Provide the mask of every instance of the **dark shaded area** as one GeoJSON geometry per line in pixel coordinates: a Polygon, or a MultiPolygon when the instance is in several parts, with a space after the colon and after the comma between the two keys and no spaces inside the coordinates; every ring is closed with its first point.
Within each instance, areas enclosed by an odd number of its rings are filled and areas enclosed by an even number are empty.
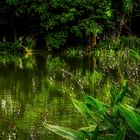
{"type": "MultiPolygon", "coordinates": [[[[41,7],[44,11],[42,3],[38,2],[33,2],[29,1],[25,2],[9,5],[5,0],[1,0],[0,3],[0,42],[5,41],[10,42],[14,42],[21,37],[25,38],[29,36],[32,37],[36,44],[36,49],[47,49],[46,45],[48,40],[46,42],[46,36],[52,33],[57,33],[62,31],[68,34],[66,38],[66,42],[61,46],[64,50],[66,47],[64,46],[72,46],[81,44],[87,46],[91,45],[93,34],[89,35],[85,35],[86,30],[83,24],[83,29],[77,29],[83,19],[88,19],[90,23],[90,16],[95,16],[95,15],[99,16],[97,11],[106,8],[99,9],[98,1],[94,6],[89,7],[88,4],[84,6],[82,5],[74,5],[66,7],[61,7],[61,4],[55,7],[48,5],[48,13],[43,14],[47,14],[42,16],[40,15],[44,13],[34,11],[35,9],[31,8],[31,6],[41,7]],[[69,13],[69,9],[75,9],[79,12],[75,12],[74,18],[70,20],[71,16],[66,19],[65,14],[70,15],[73,11],[69,13]],[[78,26],[75,31],[71,31],[74,26],[78,26]],[[58,15],[59,19],[62,15],[63,23],[60,18],[59,20],[56,18],[58,15]],[[23,12],[20,13],[19,10],[20,6],[22,8],[23,12]],[[77,37],[76,33],[82,34],[77,37]],[[32,10],[29,13],[28,10],[32,10]],[[60,23],[54,23],[58,21],[60,23]],[[55,24],[52,27],[51,24],[55,24]],[[63,16],[65,17],[63,20],[63,16]]],[[[112,1],[111,5],[113,13],[113,19],[105,19],[101,16],[94,20],[103,27],[103,32],[98,36],[97,41],[107,40],[109,37],[117,35],[119,33],[121,16],[123,16],[122,1],[118,0],[114,0],[116,1],[112,1]]],[[[138,6],[138,1],[135,1],[134,6],[134,10],[131,16],[126,16],[127,21],[126,26],[123,26],[122,30],[121,35],[133,35],[140,36],[140,30],[139,26],[140,18],[139,16],[136,17],[138,6]]],[[[58,39],[55,40],[56,42],[60,43],[63,38],[61,38],[61,33],[60,34],[60,38],[58,34],[58,39]]],[[[54,41],[52,38],[48,41],[54,41]]]]}
{"type": "Polygon", "coordinates": [[[21,14],[20,17],[16,11],[16,7],[14,6],[9,5],[4,1],[0,1],[0,41],[3,41],[4,39],[9,42],[15,42],[17,38],[22,37],[32,36],[34,39],[40,42],[40,37],[38,40],[38,36],[40,33],[41,29],[40,25],[40,21],[38,17],[36,16],[37,17],[27,14],[21,14]]]}
{"type": "Polygon", "coordinates": [[[131,30],[132,34],[136,35],[136,36],[140,37],[140,16],[132,18],[131,23],[131,30]]]}

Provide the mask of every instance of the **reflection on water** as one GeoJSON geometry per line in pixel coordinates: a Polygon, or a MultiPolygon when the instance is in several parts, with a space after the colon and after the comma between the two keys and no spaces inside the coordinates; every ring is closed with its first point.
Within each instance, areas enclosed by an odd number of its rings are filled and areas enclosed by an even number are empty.
{"type": "Polygon", "coordinates": [[[109,100],[108,93],[109,88],[106,81],[110,78],[118,82],[120,77],[131,79],[135,82],[139,83],[140,81],[138,77],[140,71],[140,67],[136,64],[132,67],[123,67],[119,68],[119,66],[111,68],[108,60],[107,64],[105,60],[100,59],[96,60],[96,58],[92,56],[80,57],[67,57],[63,55],[59,56],[53,56],[49,54],[40,53],[30,56],[0,56],[0,139],[6,139],[13,140],[17,139],[22,140],[29,139],[36,140],[56,139],[58,140],[62,138],[44,128],[43,123],[45,122],[57,125],[66,126],[73,128],[78,128],[83,124],[81,123],[83,118],[79,121],[77,116],[79,116],[78,112],[74,108],[71,101],[71,97],[81,98],[83,93],[87,93],[102,100],[106,100],[106,102],[109,100]]]}

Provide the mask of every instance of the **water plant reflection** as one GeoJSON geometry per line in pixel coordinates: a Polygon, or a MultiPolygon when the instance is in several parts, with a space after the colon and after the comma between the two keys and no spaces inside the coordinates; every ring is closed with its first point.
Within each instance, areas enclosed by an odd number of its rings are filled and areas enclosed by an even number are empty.
{"type": "MultiPolygon", "coordinates": [[[[83,118],[78,122],[76,118],[79,117],[79,113],[73,107],[70,98],[82,99],[81,93],[87,93],[97,99],[107,104],[107,105],[111,103],[110,96],[110,87],[109,78],[116,84],[117,89],[121,89],[120,84],[124,79],[128,79],[129,86],[132,91],[136,94],[132,96],[135,98],[135,106],[139,107],[139,99],[136,97],[139,97],[139,86],[135,86],[135,83],[139,83],[139,72],[140,70],[139,65],[139,61],[136,57],[132,58],[127,51],[115,53],[114,51],[108,51],[102,50],[102,52],[98,52],[98,56],[96,50],[93,55],[83,56],[74,57],[62,55],[54,55],[43,53],[36,53],[28,57],[23,55],[12,56],[8,54],[4,56],[0,55],[0,123],[2,124],[0,127],[0,139],[9,139],[7,138],[15,139],[19,138],[22,139],[62,139],[62,138],[52,134],[43,127],[42,123],[45,121],[52,124],[58,125],[65,126],[76,129],[86,125],[83,118]],[[96,66],[94,69],[93,56],[96,62],[96,66]],[[124,63],[123,60],[127,60],[131,63],[124,63]],[[109,59],[108,53],[112,57],[109,59]],[[125,52],[125,59],[123,59],[124,55],[125,52]],[[112,60],[113,57],[116,60],[112,60]]],[[[126,97],[125,98],[127,103],[132,104],[132,100],[126,97]]],[[[124,131],[123,127],[121,130],[124,131]]]]}

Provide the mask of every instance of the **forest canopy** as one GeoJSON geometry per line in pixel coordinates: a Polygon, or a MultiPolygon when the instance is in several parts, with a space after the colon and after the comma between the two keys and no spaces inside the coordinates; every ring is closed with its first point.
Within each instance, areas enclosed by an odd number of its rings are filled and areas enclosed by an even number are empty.
{"type": "Polygon", "coordinates": [[[0,41],[3,41],[3,38],[6,37],[6,41],[13,42],[18,38],[22,36],[26,37],[30,36],[31,38],[35,39],[36,43],[44,45],[50,48],[59,48],[64,46],[67,44],[72,44],[76,43],[87,44],[91,43],[91,38],[98,35],[101,39],[112,36],[119,36],[122,34],[127,35],[135,33],[136,28],[135,21],[140,15],[140,2],[137,0],[120,0],[122,1],[116,0],[74,0],[76,1],[68,0],[9,0],[0,0],[0,28],[1,32],[0,37],[0,41]]]}

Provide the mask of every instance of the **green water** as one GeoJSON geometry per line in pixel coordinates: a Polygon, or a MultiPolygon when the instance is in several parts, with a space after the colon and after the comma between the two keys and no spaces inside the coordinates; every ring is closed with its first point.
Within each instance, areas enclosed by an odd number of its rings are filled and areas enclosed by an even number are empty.
{"type": "Polygon", "coordinates": [[[119,83],[122,78],[127,79],[132,85],[140,83],[139,75],[140,71],[140,66],[138,61],[130,60],[130,65],[126,65],[126,62],[119,59],[121,61],[115,60],[113,61],[114,57],[112,56],[113,59],[103,58],[97,58],[90,54],[85,56],[67,57],[64,55],[54,55],[43,53],[36,53],[32,55],[19,56],[3,55],[0,56],[0,139],[5,140],[56,140],[63,139],[55,134],[47,130],[44,126],[45,122],[52,124],[78,129],[81,126],[85,125],[83,120],[84,120],[74,107],[71,101],[71,98],[81,99],[84,92],[98,98],[100,100],[107,102],[109,101],[109,92],[108,79],[114,80],[114,82],[119,83]]]}

